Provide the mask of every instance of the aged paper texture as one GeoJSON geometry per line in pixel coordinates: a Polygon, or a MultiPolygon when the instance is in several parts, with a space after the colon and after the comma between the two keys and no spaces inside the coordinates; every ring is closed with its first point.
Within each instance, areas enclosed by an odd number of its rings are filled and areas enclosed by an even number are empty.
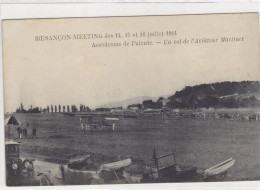
{"type": "Polygon", "coordinates": [[[11,20],[3,20],[3,51],[4,95],[7,186],[50,185],[134,183],[229,181],[260,180],[259,150],[260,136],[259,124],[260,120],[260,98],[259,93],[260,85],[258,13],[243,13],[241,14],[224,14],[161,16],[80,18],[11,20]]]}

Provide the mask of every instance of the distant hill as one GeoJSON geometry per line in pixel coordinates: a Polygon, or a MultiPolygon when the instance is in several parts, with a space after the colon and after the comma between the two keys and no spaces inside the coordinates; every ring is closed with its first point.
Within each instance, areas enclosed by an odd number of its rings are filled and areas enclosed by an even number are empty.
{"type": "Polygon", "coordinates": [[[195,108],[201,108],[205,107],[207,108],[211,107],[218,108],[226,108],[249,107],[260,107],[260,96],[259,94],[260,86],[258,81],[243,81],[239,82],[224,82],[208,84],[204,84],[193,86],[187,86],[182,90],[177,92],[173,95],[165,99],[161,98],[155,102],[151,100],[144,101],[141,106],[144,108],[160,109],[164,107],[172,109],[173,108],[188,108],[186,109],[195,108]]]}
{"type": "Polygon", "coordinates": [[[110,103],[98,106],[98,108],[107,108],[124,107],[122,108],[131,107],[137,107],[147,109],[147,108],[158,109],[167,108],[172,109],[179,108],[183,109],[185,108],[189,109],[214,107],[215,108],[227,108],[250,107],[260,107],[260,85],[258,81],[243,81],[239,82],[224,82],[208,84],[202,84],[194,86],[186,86],[183,90],[174,92],[175,94],[168,96],[153,97],[145,96],[137,97],[115,102],[110,103]]]}
{"type": "Polygon", "coordinates": [[[159,98],[157,97],[141,96],[140,97],[130,98],[128,99],[115,102],[110,102],[112,103],[104,104],[96,107],[100,108],[101,107],[106,108],[110,108],[121,107],[125,108],[129,105],[134,104],[138,104],[138,103],[142,104],[143,101],[147,100],[151,100],[155,101],[159,98]]]}
{"type": "Polygon", "coordinates": [[[244,81],[240,82],[225,82],[208,84],[204,84],[193,86],[194,87],[187,86],[182,90],[178,92],[178,90],[171,98],[185,97],[194,95],[198,96],[209,95],[213,95],[221,97],[222,96],[234,94],[245,94],[255,92],[259,92],[260,87],[258,81],[244,81]]]}
{"type": "Polygon", "coordinates": [[[207,84],[203,84],[191,87],[187,85],[182,91],[177,91],[174,95],[169,97],[169,101],[167,107],[190,108],[213,107],[218,108],[227,107],[225,108],[246,107],[252,107],[260,105],[259,98],[259,94],[260,86],[258,81],[243,81],[239,82],[226,82],[207,84]]]}

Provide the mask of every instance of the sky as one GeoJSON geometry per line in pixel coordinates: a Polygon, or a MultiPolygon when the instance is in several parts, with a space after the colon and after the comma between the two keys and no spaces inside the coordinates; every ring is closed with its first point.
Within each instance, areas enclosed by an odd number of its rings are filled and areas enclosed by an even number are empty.
{"type": "Polygon", "coordinates": [[[228,81],[259,80],[258,21],[255,14],[230,15],[226,14],[219,17],[202,15],[194,17],[190,16],[167,17],[136,17],[122,18],[56,19],[14,20],[3,22],[3,55],[4,77],[4,92],[5,112],[13,112],[22,102],[26,110],[31,105],[45,107],[50,104],[59,105],[84,104],[92,108],[103,104],[141,96],[148,96],[153,97],[170,94],[187,86],[191,86],[201,84],[228,81]],[[70,34],[95,33],[125,34],[126,32],[135,33],[159,31],[164,31],[173,30],[177,32],[176,36],[168,36],[149,38],[141,38],[117,39],[113,38],[107,39],[44,41],[35,41],[35,36],[65,35],[70,34]],[[185,44],[178,44],[164,45],[164,40],[177,41],[186,39],[219,38],[224,37],[244,37],[244,42],[185,44]],[[149,46],[108,47],[92,48],[92,43],[119,42],[123,43],[125,41],[130,43],[134,41],[153,42],[160,41],[162,44],[149,46]]]}

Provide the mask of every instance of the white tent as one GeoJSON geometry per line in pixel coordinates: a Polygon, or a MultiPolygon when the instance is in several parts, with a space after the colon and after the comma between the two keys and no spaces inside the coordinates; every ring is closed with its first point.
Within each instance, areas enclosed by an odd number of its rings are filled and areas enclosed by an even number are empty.
{"type": "Polygon", "coordinates": [[[11,116],[7,118],[4,120],[4,124],[5,126],[8,125],[20,125],[17,119],[12,115],[11,116]]]}
{"type": "Polygon", "coordinates": [[[4,120],[5,130],[5,137],[8,139],[12,138],[10,137],[15,137],[15,134],[17,134],[16,131],[16,127],[14,127],[20,125],[20,124],[16,118],[15,116],[11,115],[11,116],[7,118],[4,120]]]}

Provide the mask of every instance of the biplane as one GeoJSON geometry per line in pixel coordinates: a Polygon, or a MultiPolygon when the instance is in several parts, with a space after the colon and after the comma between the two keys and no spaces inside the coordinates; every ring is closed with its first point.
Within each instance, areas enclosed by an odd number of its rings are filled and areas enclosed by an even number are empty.
{"type": "Polygon", "coordinates": [[[94,116],[82,116],[81,115],[80,120],[81,129],[84,131],[96,132],[97,131],[114,131],[118,130],[119,122],[119,118],[110,117],[94,116]]]}

